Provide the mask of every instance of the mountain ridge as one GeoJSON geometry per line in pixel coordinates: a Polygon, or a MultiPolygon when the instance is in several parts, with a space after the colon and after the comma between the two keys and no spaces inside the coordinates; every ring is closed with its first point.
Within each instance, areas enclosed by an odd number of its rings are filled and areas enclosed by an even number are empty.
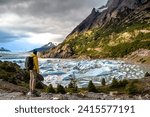
{"type": "MultiPolygon", "coordinates": [[[[47,50],[55,47],[56,45],[51,42],[49,42],[49,43],[44,45],[39,48],[35,48],[38,52],[47,51],[47,50]]],[[[32,51],[33,51],[33,50],[32,49],[32,51]]]]}
{"type": "Polygon", "coordinates": [[[3,47],[1,47],[0,49],[1,53],[2,51],[5,52],[11,52],[11,51],[3,47]]]}
{"type": "Polygon", "coordinates": [[[93,9],[90,15],[77,26],[67,37],[64,41],[64,42],[60,44],[56,47],[52,49],[51,49],[49,53],[44,54],[44,57],[53,57],[62,58],[75,57],[86,56],[92,58],[105,58],[112,57],[110,58],[119,57],[123,57],[128,54],[141,48],[150,49],[149,47],[150,41],[149,42],[150,36],[150,1],[146,0],[121,0],[123,1],[115,0],[108,0],[107,5],[103,6],[98,9],[94,8],[93,9]]]}

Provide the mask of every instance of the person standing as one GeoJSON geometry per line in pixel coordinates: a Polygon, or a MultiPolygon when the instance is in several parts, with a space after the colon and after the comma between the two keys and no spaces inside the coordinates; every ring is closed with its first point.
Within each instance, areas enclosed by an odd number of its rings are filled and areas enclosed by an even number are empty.
{"type": "Polygon", "coordinates": [[[30,72],[30,77],[29,88],[30,90],[27,95],[34,95],[35,90],[36,80],[38,76],[39,70],[38,58],[37,54],[37,50],[33,50],[33,52],[30,57],[34,58],[33,59],[33,69],[28,71],[30,72]]]}

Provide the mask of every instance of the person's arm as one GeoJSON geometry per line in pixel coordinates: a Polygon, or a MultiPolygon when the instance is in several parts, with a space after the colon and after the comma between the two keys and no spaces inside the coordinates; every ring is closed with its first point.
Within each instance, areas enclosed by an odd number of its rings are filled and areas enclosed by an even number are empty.
{"type": "Polygon", "coordinates": [[[39,73],[39,69],[38,58],[36,55],[34,58],[35,69],[36,67],[37,73],[39,73]]]}

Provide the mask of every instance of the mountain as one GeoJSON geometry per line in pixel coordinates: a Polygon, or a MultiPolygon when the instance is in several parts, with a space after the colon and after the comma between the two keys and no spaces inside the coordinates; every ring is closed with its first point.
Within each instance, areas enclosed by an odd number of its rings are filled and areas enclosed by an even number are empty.
{"type": "Polygon", "coordinates": [[[57,47],[53,48],[46,53],[42,53],[44,57],[53,57],[64,58],[73,57],[77,57],[104,58],[110,58],[123,57],[141,48],[150,50],[150,1],[148,0],[108,0],[107,4],[106,5],[99,8],[93,8],[93,9],[90,15],[75,28],[67,37],[64,41],[64,42],[58,45],[57,47]]]}
{"type": "MultiPolygon", "coordinates": [[[[36,48],[36,49],[38,52],[47,51],[47,50],[55,47],[55,46],[56,45],[51,42],[49,42],[49,43],[39,48],[36,48]]],[[[33,50],[32,49],[32,51],[33,51],[33,50]]]]}
{"type": "Polygon", "coordinates": [[[0,52],[9,52],[11,51],[6,49],[2,47],[0,48],[0,52]]]}

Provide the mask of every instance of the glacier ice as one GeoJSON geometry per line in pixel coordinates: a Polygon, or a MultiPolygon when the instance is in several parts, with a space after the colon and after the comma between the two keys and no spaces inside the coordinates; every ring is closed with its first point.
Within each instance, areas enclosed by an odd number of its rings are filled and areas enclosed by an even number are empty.
{"type": "MultiPolygon", "coordinates": [[[[40,57],[39,61],[40,69],[40,73],[44,76],[44,80],[43,82],[48,85],[51,83],[52,84],[55,86],[59,83],[65,86],[67,86],[70,81],[70,79],[74,77],[77,81],[78,86],[80,87],[84,87],[88,85],[89,80],[92,80],[96,85],[101,84],[101,79],[104,78],[105,78],[107,84],[111,83],[111,82],[114,77],[120,80],[125,79],[123,78],[133,79],[140,78],[144,77],[145,71],[138,65],[130,64],[123,62],[125,61],[107,60],[102,60],[98,59],[94,60],[87,60],[67,59],[47,59],[49,58],[41,59],[40,57]]],[[[16,63],[20,65],[22,69],[23,67],[24,69],[24,63],[25,59],[8,59],[8,61],[11,61],[16,63]]]]}

